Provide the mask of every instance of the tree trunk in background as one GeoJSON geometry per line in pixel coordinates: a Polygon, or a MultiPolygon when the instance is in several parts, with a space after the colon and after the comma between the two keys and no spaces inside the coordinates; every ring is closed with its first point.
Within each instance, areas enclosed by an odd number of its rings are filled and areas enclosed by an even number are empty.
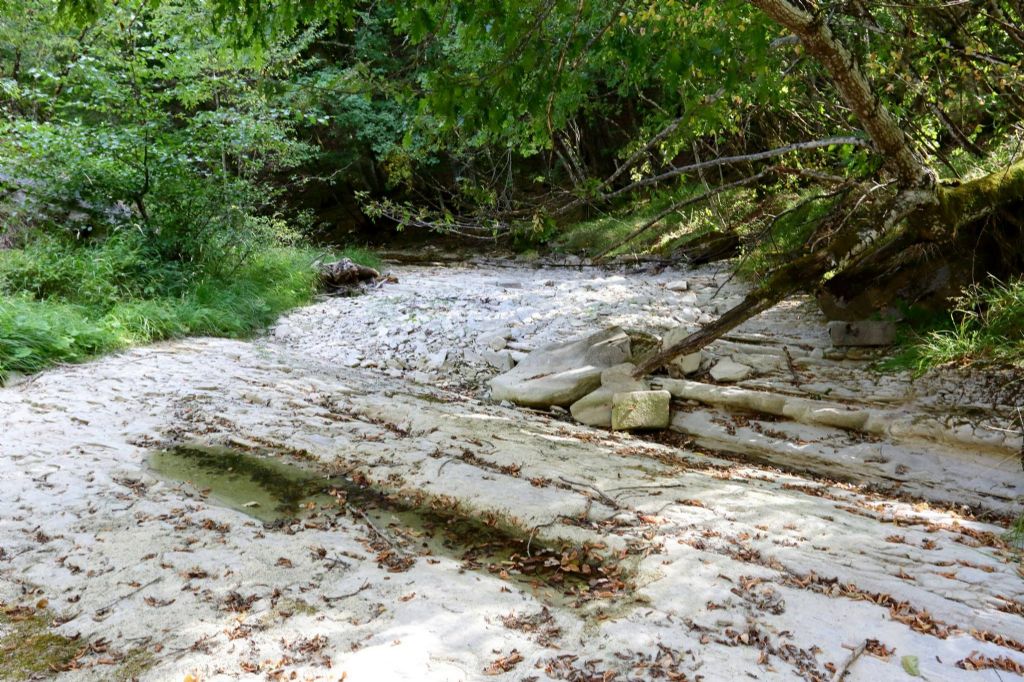
{"type": "Polygon", "coordinates": [[[964,184],[939,185],[935,172],[922,161],[891,114],[875,94],[850,53],[822,19],[786,0],[750,0],[753,5],[798,37],[810,55],[827,69],[831,82],[858,119],[896,181],[896,191],[869,199],[878,187],[863,187],[839,202],[817,228],[808,243],[817,245],[770,275],[737,305],[712,323],[640,364],[635,374],[639,377],[660,368],[673,358],[696,351],[799,290],[815,290],[824,311],[832,318],[855,319],[865,317],[896,303],[949,297],[985,274],[1010,275],[1024,270],[1024,221],[1017,217],[1024,198],[1024,161],[964,184]]]}

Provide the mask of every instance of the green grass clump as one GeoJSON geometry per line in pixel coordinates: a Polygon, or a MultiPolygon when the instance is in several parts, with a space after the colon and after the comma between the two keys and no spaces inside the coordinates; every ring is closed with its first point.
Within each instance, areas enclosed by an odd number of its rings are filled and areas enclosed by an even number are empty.
{"type": "Polygon", "coordinates": [[[1019,550],[1024,550],[1024,515],[1020,515],[1014,519],[1007,530],[1003,535],[1004,540],[1005,540],[1014,547],[1019,550]]]}
{"type": "Polygon", "coordinates": [[[328,255],[300,247],[267,247],[247,255],[229,267],[204,267],[161,260],[131,240],[111,239],[94,246],[79,246],[42,239],[22,249],[0,251],[0,384],[12,373],[29,374],[57,363],[78,362],[100,354],[154,341],[193,335],[240,337],[249,335],[271,324],[282,312],[310,301],[316,289],[316,273],[312,263],[319,257],[347,256],[360,263],[372,265],[380,261],[361,248],[328,255]]]}
{"type": "Polygon", "coordinates": [[[778,194],[774,201],[780,208],[766,213],[775,213],[775,218],[766,217],[763,225],[760,221],[750,227],[749,241],[744,248],[744,253],[738,265],[739,273],[748,278],[755,279],[768,273],[804,250],[812,234],[821,220],[832,208],[835,200],[820,198],[808,189],[802,193],[778,194]]]}
{"type": "MultiPolygon", "coordinates": [[[[560,252],[594,255],[618,243],[630,234],[676,202],[699,195],[707,190],[700,184],[690,184],[671,192],[661,193],[646,201],[630,205],[595,218],[578,222],[560,229],[549,245],[560,252]]],[[[672,212],[641,235],[610,252],[609,256],[635,254],[668,253],[688,240],[719,228],[719,220],[733,218],[745,207],[750,206],[745,192],[728,192],[715,199],[717,203],[713,206],[708,202],[701,202],[672,212]]]]}
{"type": "Polygon", "coordinates": [[[883,369],[908,368],[921,372],[933,367],[949,364],[967,365],[978,363],[994,364],[1024,368],[1024,279],[1018,279],[1005,283],[994,280],[989,286],[974,286],[958,299],[954,310],[949,317],[938,323],[929,320],[919,325],[905,337],[902,350],[883,369]]]}

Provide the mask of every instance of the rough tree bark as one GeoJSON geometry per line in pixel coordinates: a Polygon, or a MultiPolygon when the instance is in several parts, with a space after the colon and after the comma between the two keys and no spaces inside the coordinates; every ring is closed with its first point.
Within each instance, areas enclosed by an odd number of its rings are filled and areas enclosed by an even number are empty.
{"type": "Polygon", "coordinates": [[[904,133],[892,115],[875,94],[850,52],[834,35],[822,16],[813,14],[786,0],[751,0],[763,13],[797,36],[809,54],[827,69],[832,84],[852,111],[903,188],[912,189],[934,187],[936,176],[910,145],[904,133]]]}

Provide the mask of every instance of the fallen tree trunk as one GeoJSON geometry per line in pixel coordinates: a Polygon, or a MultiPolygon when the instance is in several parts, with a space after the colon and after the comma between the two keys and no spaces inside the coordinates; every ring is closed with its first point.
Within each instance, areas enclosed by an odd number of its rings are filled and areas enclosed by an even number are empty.
{"type": "Polygon", "coordinates": [[[953,296],[976,279],[974,267],[981,261],[981,272],[1005,277],[1024,272],[1024,224],[1016,208],[1024,204],[1024,161],[965,184],[939,186],[934,201],[913,190],[870,199],[871,186],[862,185],[860,191],[847,194],[820,223],[808,243],[814,246],[777,270],[746,296],[743,301],[715,321],[641,363],[634,374],[641,377],[663,366],[675,358],[697,351],[787,297],[801,290],[816,294],[826,313],[839,320],[865,317],[900,300],[907,303],[953,296]],[[956,259],[964,260],[958,271],[948,265],[956,259]]]}
{"type": "Polygon", "coordinates": [[[1024,226],[1014,209],[1024,202],[1024,161],[966,183],[939,185],[936,173],[923,162],[888,109],[874,91],[851,54],[831,30],[824,15],[787,0],[749,0],[764,13],[797,36],[809,54],[825,67],[832,83],[870,137],[879,156],[895,178],[894,194],[880,183],[846,196],[821,222],[803,252],[768,277],[737,305],[712,323],[641,363],[635,375],[646,375],[676,357],[696,351],[799,290],[815,292],[826,310],[836,316],[862,317],[896,301],[901,295],[917,301],[926,296],[947,296],[967,284],[974,275],[974,259],[983,255],[984,273],[1010,275],[1024,271],[1024,249],[1019,245],[1024,226]],[[936,268],[938,256],[955,257],[960,249],[970,250],[969,269],[936,268]],[[993,246],[978,250],[985,234],[993,246]],[[943,277],[924,277],[942,271],[943,277]]]}
{"type": "Polygon", "coordinates": [[[355,263],[350,258],[343,258],[334,262],[320,264],[319,269],[320,282],[323,287],[330,290],[343,288],[357,284],[361,282],[380,278],[380,273],[375,269],[355,263]]]}

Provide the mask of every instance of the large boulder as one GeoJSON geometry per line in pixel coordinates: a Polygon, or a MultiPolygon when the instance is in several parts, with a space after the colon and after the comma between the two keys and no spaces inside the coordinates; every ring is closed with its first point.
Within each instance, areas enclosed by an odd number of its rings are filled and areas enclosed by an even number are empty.
{"type": "Polygon", "coordinates": [[[671,394],[666,390],[647,390],[639,391],[615,393],[613,397],[612,418],[612,430],[638,430],[661,429],[667,428],[670,422],[670,406],[671,394]]]}
{"type": "Polygon", "coordinates": [[[632,373],[637,368],[631,363],[623,363],[604,370],[601,374],[601,386],[570,405],[570,412],[577,421],[591,426],[609,428],[612,424],[612,407],[613,397],[616,393],[648,390],[649,386],[645,381],[633,378],[632,373]]]}
{"type": "Polygon", "coordinates": [[[626,362],[630,357],[630,339],[622,329],[614,327],[584,338],[535,350],[523,358],[515,368],[492,379],[490,383],[492,399],[499,401],[505,400],[525,406],[543,408],[555,405],[566,407],[601,386],[601,374],[604,369],[626,362]]]}

